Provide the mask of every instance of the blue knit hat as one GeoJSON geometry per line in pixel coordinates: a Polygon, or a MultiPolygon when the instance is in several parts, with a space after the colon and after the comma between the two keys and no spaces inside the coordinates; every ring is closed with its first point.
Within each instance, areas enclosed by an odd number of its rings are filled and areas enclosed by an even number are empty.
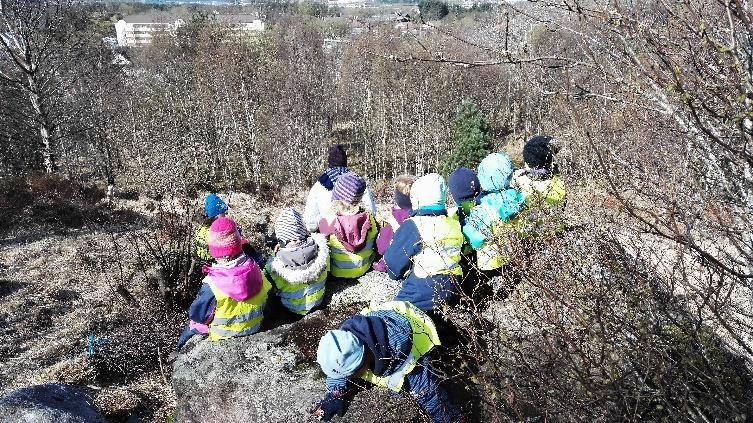
{"type": "Polygon", "coordinates": [[[353,172],[349,172],[337,178],[332,191],[332,200],[335,201],[339,200],[351,204],[358,204],[361,200],[366,188],[366,181],[360,176],[353,172]]]}
{"type": "Polygon", "coordinates": [[[511,160],[507,154],[501,153],[491,153],[481,161],[478,167],[478,177],[482,190],[488,192],[498,192],[503,191],[509,188],[513,172],[513,165],[511,160]]]}
{"type": "Polygon", "coordinates": [[[446,185],[443,177],[436,173],[432,173],[419,178],[412,184],[410,196],[414,210],[426,209],[437,210],[445,209],[446,195],[446,185]]]}
{"type": "Polygon", "coordinates": [[[460,167],[451,173],[448,178],[448,188],[456,203],[460,204],[462,202],[475,197],[479,194],[480,188],[480,183],[478,178],[475,173],[471,169],[464,167],[460,167]]]}
{"type": "Polygon", "coordinates": [[[228,208],[227,204],[216,194],[209,194],[205,200],[204,205],[205,209],[205,213],[208,218],[213,218],[219,215],[227,212],[228,208]]]}
{"type": "Polygon", "coordinates": [[[364,346],[358,338],[352,333],[348,331],[338,330],[330,330],[322,337],[318,346],[317,355],[317,361],[323,371],[328,377],[340,379],[349,377],[361,366],[364,358],[364,346]]]}

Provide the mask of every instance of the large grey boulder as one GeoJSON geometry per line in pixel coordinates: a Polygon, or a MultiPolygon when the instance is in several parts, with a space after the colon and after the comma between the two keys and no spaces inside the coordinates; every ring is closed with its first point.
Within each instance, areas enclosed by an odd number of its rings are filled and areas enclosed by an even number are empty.
{"type": "MultiPolygon", "coordinates": [[[[315,312],[298,321],[247,337],[222,341],[216,343],[194,337],[175,361],[172,382],[177,399],[175,422],[233,422],[242,421],[265,422],[311,422],[316,420],[307,410],[325,394],[324,378],[315,362],[316,349],[319,339],[327,329],[335,328],[346,318],[358,311],[358,306],[327,309],[315,312]]],[[[392,395],[380,389],[370,387],[355,396],[344,418],[336,418],[332,421],[363,422],[407,422],[417,417],[421,411],[410,400],[392,395]]]]}
{"type": "Polygon", "coordinates": [[[327,281],[327,293],[324,301],[332,307],[345,306],[355,304],[364,305],[370,302],[379,303],[393,300],[399,290],[401,283],[400,281],[391,280],[385,273],[370,271],[358,279],[338,279],[327,281]]]}
{"type": "Polygon", "coordinates": [[[6,422],[29,423],[88,423],[105,422],[99,411],[93,407],[88,396],[68,385],[53,383],[24,388],[11,392],[0,399],[0,421],[6,422]]]}

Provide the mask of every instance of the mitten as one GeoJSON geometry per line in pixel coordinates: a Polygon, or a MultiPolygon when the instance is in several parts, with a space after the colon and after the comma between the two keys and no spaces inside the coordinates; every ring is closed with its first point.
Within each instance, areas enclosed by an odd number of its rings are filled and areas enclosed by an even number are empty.
{"type": "Polygon", "coordinates": [[[326,395],[318,404],[318,408],[323,411],[322,420],[328,422],[336,414],[341,417],[344,416],[345,410],[345,405],[344,394],[338,391],[329,391],[326,395]]]}

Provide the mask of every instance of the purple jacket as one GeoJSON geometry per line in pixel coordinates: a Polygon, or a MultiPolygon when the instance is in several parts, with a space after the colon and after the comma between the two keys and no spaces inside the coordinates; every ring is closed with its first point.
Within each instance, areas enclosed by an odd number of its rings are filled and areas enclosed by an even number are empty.
{"type": "MultiPolygon", "coordinates": [[[[399,227],[406,220],[410,217],[412,210],[410,209],[393,208],[391,212],[393,217],[381,228],[376,241],[377,250],[380,255],[384,255],[391,243],[394,233],[397,229],[397,227],[392,228],[395,223],[399,227]]],[[[388,271],[383,257],[379,261],[374,263],[373,269],[377,271],[384,272],[388,271]]]]}
{"type": "Polygon", "coordinates": [[[334,235],[340,243],[342,243],[347,251],[353,253],[359,252],[366,245],[368,234],[371,228],[370,214],[362,211],[354,215],[337,215],[331,222],[325,218],[321,219],[319,225],[320,233],[327,236],[334,235]]]}

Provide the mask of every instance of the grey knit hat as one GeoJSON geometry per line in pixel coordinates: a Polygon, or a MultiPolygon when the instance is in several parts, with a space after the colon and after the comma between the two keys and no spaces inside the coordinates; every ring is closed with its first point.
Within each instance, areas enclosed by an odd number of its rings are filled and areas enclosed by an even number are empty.
{"type": "Polygon", "coordinates": [[[358,204],[361,200],[366,188],[366,181],[360,176],[353,172],[349,172],[340,176],[335,183],[332,192],[332,200],[335,201],[339,200],[351,204],[358,204]]]}
{"type": "Polygon", "coordinates": [[[305,240],[308,236],[308,232],[303,222],[303,218],[299,212],[292,208],[283,209],[275,221],[275,233],[277,238],[281,241],[285,243],[296,240],[305,240]]]}

